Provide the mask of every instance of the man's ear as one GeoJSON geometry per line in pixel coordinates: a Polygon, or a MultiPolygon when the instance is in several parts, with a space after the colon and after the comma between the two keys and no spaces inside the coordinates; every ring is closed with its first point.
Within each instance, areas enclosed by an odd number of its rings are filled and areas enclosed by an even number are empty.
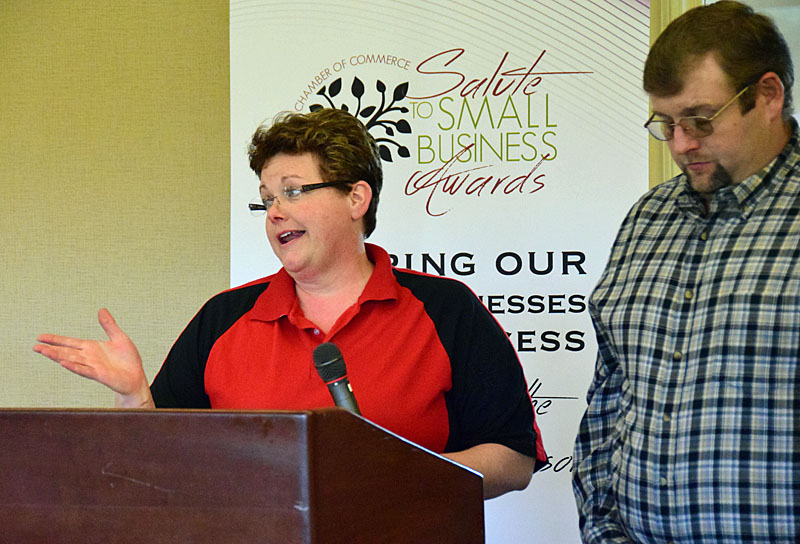
{"type": "Polygon", "coordinates": [[[359,180],[353,184],[349,197],[351,206],[351,216],[353,220],[361,219],[366,213],[371,202],[372,196],[372,190],[369,184],[363,180],[359,180]]]}
{"type": "Polygon", "coordinates": [[[773,72],[766,72],[760,79],[757,84],[757,95],[756,100],[763,99],[768,111],[770,119],[781,118],[782,114],[784,99],[784,86],[778,75],[773,72]]]}

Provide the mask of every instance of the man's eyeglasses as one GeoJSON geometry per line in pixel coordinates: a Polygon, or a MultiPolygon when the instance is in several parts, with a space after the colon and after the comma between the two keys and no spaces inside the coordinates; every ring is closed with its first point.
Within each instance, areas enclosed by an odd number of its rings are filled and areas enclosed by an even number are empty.
{"type": "MultiPolygon", "coordinates": [[[[286,185],[281,190],[282,194],[286,202],[294,202],[300,199],[304,193],[322,188],[349,184],[349,181],[338,180],[334,181],[296,186],[286,185]]],[[[280,199],[275,196],[269,196],[262,199],[256,199],[248,205],[251,214],[256,215],[262,215],[271,208],[275,201],[280,199]]]]}
{"type": "Polygon", "coordinates": [[[687,137],[696,139],[706,137],[713,133],[713,129],[712,122],[720,115],[751,86],[749,84],[740,91],[714,114],[710,117],[696,116],[683,117],[675,121],[659,119],[655,119],[655,112],[644,125],[652,136],[659,141],[667,141],[673,139],[675,126],[680,126],[687,137]]]}

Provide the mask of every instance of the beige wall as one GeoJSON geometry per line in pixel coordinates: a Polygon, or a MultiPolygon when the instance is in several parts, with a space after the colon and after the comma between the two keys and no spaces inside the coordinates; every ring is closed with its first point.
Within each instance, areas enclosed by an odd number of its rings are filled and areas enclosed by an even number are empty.
{"type": "Polygon", "coordinates": [[[0,296],[0,406],[111,406],[111,395],[101,387],[73,375],[30,350],[39,332],[51,332],[98,338],[104,335],[96,321],[96,310],[106,305],[139,347],[151,379],[176,336],[206,298],[228,286],[230,192],[228,10],[227,0],[199,1],[5,0],[0,11],[0,232],[2,282],[0,296]]]}

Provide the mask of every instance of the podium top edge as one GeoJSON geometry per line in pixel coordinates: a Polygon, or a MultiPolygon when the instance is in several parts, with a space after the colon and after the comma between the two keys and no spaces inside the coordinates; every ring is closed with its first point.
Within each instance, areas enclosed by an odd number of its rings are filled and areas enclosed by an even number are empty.
{"type": "Polygon", "coordinates": [[[152,409],[124,408],[85,408],[35,407],[2,407],[0,411],[0,416],[5,415],[97,415],[107,414],[138,415],[144,416],[153,415],[182,414],[197,414],[221,416],[239,415],[244,416],[299,416],[308,417],[318,414],[323,415],[347,412],[339,408],[323,408],[304,410],[242,410],[158,408],[152,409]]]}

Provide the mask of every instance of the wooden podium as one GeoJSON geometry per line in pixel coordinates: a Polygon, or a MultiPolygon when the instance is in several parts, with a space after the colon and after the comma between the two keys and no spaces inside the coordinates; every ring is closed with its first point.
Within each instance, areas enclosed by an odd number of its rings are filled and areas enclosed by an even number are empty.
{"type": "Polygon", "coordinates": [[[479,475],[411,443],[349,412],[334,408],[300,412],[230,412],[195,410],[0,410],[0,537],[5,543],[129,543],[224,544],[443,543],[464,544],[484,542],[482,481],[479,475]]]}

